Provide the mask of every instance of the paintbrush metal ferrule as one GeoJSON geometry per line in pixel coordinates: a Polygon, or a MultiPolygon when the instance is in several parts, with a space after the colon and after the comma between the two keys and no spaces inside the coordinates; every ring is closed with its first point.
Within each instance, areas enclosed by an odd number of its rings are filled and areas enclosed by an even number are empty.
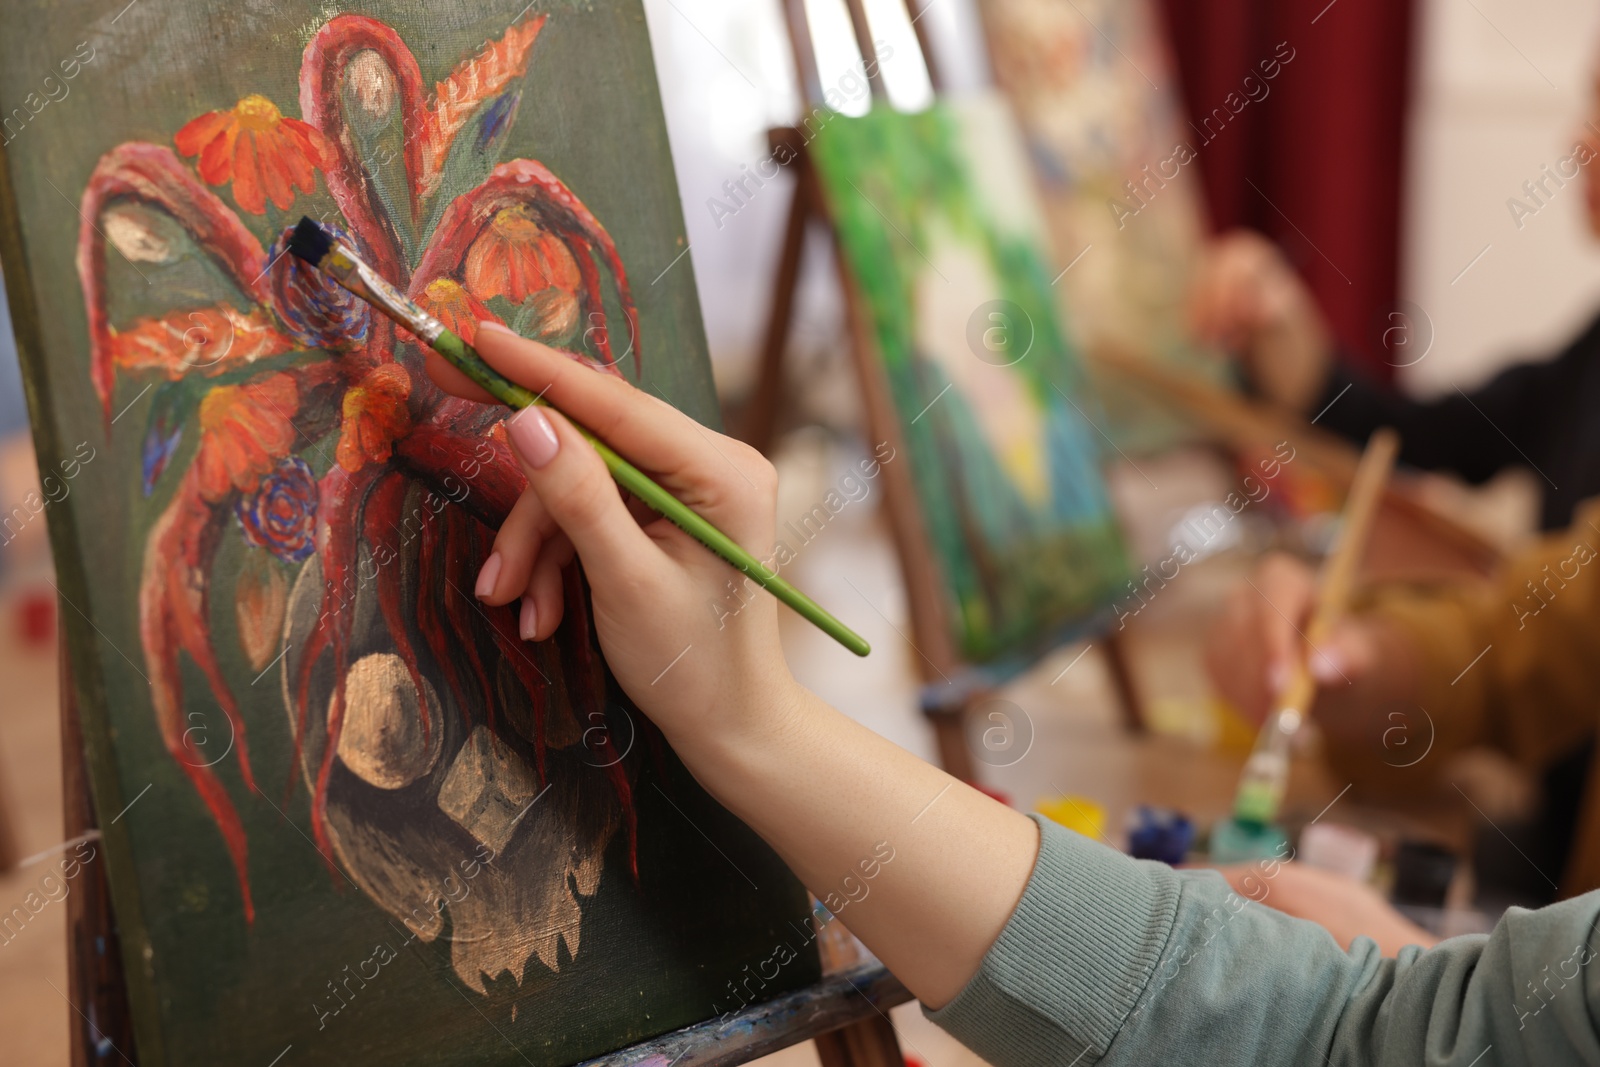
{"type": "Polygon", "coordinates": [[[388,281],[345,243],[335,240],[318,264],[319,268],[333,277],[338,284],[369,303],[399,325],[408,330],[432,347],[447,330],[441,321],[427,312],[388,281]]]}

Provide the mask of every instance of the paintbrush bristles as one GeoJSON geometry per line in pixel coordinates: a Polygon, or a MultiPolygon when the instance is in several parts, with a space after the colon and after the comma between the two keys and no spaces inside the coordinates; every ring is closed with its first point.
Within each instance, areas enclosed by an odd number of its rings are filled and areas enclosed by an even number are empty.
{"type": "Polygon", "coordinates": [[[335,239],[331,232],[311,218],[303,216],[292,232],[288,242],[288,250],[296,257],[313,265],[319,264],[332,248],[335,239]]]}

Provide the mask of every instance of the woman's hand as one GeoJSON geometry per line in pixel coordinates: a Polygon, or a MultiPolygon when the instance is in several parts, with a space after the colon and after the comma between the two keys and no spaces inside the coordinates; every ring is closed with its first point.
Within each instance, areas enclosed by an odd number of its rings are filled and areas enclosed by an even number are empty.
{"type": "Polygon", "coordinates": [[[1208,632],[1205,661],[1215,689],[1252,723],[1261,724],[1285,689],[1297,657],[1305,655],[1317,688],[1311,711],[1342,767],[1356,774],[1393,765],[1383,758],[1395,723],[1416,712],[1424,671],[1422,658],[1411,636],[1402,627],[1378,615],[1346,614],[1315,650],[1307,647],[1305,635],[1315,600],[1317,581],[1307,565],[1283,555],[1267,558],[1250,578],[1229,595],[1222,612],[1208,632]]]}
{"type": "MultiPolygon", "coordinates": [[[[760,559],[770,556],[775,542],[776,475],[770,463],[745,444],[703,428],[672,407],[616,377],[596,373],[562,354],[492,323],[483,323],[476,334],[476,350],[500,373],[546,398],[555,409],[529,407],[507,421],[508,434],[529,486],[507,517],[479,576],[476,593],[486,604],[501,605],[522,599],[521,633],[526,640],[544,640],[554,633],[563,615],[561,570],[577,554],[588,577],[599,639],[611,671],[631,698],[681,748],[720,731],[738,731],[759,706],[766,716],[799,700],[778,641],[776,601],[715,554],[668,521],[622,494],[597,453],[561,412],[568,413],[760,559]]],[[[469,399],[488,400],[487,394],[431,351],[428,372],[442,388],[469,399]]]]}
{"type": "Polygon", "coordinates": [[[1401,914],[1380,894],[1369,885],[1344,876],[1298,863],[1283,864],[1272,879],[1263,878],[1257,865],[1218,868],[1236,892],[1297,918],[1318,923],[1331,933],[1340,946],[1348,950],[1356,937],[1365,936],[1376,942],[1385,957],[1394,957],[1406,945],[1435,946],[1439,939],[1401,914]]]}
{"type": "Polygon", "coordinates": [[[1286,687],[1298,657],[1307,655],[1310,669],[1319,686],[1318,711],[1322,710],[1325,695],[1336,699],[1372,674],[1380,659],[1374,623],[1349,615],[1335,627],[1333,635],[1317,649],[1307,649],[1304,635],[1315,603],[1318,578],[1308,565],[1285,555],[1268,557],[1244,583],[1230,593],[1216,622],[1207,632],[1205,664],[1217,691],[1254,725],[1265,720],[1278,696],[1286,687]]]}
{"type": "Polygon", "coordinates": [[[1191,292],[1190,307],[1191,324],[1197,338],[1235,352],[1253,385],[1272,402],[1305,416],[1320,393],[1331,359],[1331,334],[1309,290],[1272,242],[1254,231],[1236,230],[1213,241],[1206,251],[1191,292]]]}
{"type": "MultiPolygon", "coordinates": [[[[792,680],[778,641],[775,600],[669,521],[629,506],[595,451],[560,413],[531,407],[508,421],[509,435],[530,483],[497,535],[494,553],[480,576],[479,596],[493,605],[530,597],[523,621],[532,640],[548,638],[562,615],[558,573],[575,551],[588,577],[600,641],[611,669],[630,697],[659,726],[702,786],[770,843],[810,888],[836,912],[848,905],[847,924],[926,1004],[943,1005],[965,985],[1011,914],[1032,868],[1039,838],[1030,820],[925,763],[824,704],[792,680]]],[[[490,365],[565,411],[758,557],[767,558],[775,543],[775,474],[769,463],[745,445],[704,429],[665,403],[501,327],[481,324],[474,345],[490,365]]],[[[431,352],[428,372],[441,387],[471,400],[488,396],[431,352]]]]}

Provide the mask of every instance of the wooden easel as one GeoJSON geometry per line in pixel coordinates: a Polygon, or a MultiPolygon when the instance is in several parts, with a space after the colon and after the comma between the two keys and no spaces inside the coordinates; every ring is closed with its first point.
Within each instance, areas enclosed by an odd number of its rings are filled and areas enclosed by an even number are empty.
{"type": "MultiPolygon", "coordinates": [[[[934,728],[941,764],[951,773],[968,781],[975,778],[974,762],[965,735],[965,712],[984,700],[989,691],[953,645],[940,572],[918,505],[909,470],[898,463],[883,466],[886,503],[909,599],[913,641],[923,682],[922,707],[934,728]]],[[[796,179],[759,360],[757,383],[750,399],[730,420],[735,435],[763,452],[771,451],[784,397],[784,366],[806,236],[814,223],[833,231],[817,175],[806,150],[807,137],[801,128],[778,128],[768,132],[773,155],[783,160],[796,179]]],[[[852,355],[872,437],[903,451],[899,421],[876,349],[868,311],[835,239],[835,259],[846,304],[852,355]]],[[[820,105],[824,96],[804,0],[783,0],[789,35],[806,112],[820,105]]],[[[1144,732],[1145,720],[1126,644],[1119,633],[1104,634],[1094,642],[1105,654],[1125,725],[1134,733],[1144,732]]],[[[856,44],[863,58],[876,54],[862,0],[847,0],[856,44]]],[[[923,20],[912,21],[925,67],[936,94],[943,88],[923,20]]],[[[875,104],[887,99],[882,77],[875,64],[866,65],[867,79],[875,104]]]]}

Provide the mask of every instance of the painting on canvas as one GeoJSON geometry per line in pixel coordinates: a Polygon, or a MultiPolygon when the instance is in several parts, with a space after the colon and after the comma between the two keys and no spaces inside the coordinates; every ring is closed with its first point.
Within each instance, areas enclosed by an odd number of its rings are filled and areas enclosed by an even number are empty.
{"type": "Polygon", "coordinates": [[[1102,477],[1093,398],[1085,388],[1075,348],[1057,314],[1052,279],[1058,275],[1040,241],[1041,228],[1019,140],[1002,99],[985,96],[908,116],[880,106],[862,118],[832,117],[811,146],[852,279],[863,296],[909,452],[920,510],[948,589],[957,646],[970,661],[980,663],[1035,654],[1103,610],[1128,577],[1123,545],[1102,477]]]}
{"type": "Polygon", "coordinates": [[[284,252],[284,233],[304,213],[327,222],[461,334],[492,317],[710,421],[716,406],[640,0],[420,4],[375,0],[354,13],[309,3],[91,5],[25,0],[10,6],[0,65],[0,242],[29,388],[77,689],[124,952],[141,1056],[153,1063],[323,1062],[568,1064],[816,980],[805,892],[767,847],[703,793],[607,673],[592,635],[580,571],[566,569],[567,619],[549,642],[520,642],[513,608],[487,609],[470,594],[493,533],[522,486],[497,410],[447,398],[423,375],[417,342],[284,252]]]}
{"type": "MultiPolygon", "coordinates": [[[[1066,272],[1057,285],[1078,338],[1091,354],[1109,350],[1223,384],[1228,363],[1191,340],[1185,310],[1206,232],[1199,152],[1207,137],[1193,133],[1183,116],[1174,69],[1162,36],[1158,10],[1147,0],[981,0],[979,7],[995,75],[1022,127],[1055,255],[1066,272]]],[[[1108,413],[1107,431],[1124,449],[1151,450],[1170,444],[1183,428],[1111,377],[1100,382],[1108,413]]]]}

